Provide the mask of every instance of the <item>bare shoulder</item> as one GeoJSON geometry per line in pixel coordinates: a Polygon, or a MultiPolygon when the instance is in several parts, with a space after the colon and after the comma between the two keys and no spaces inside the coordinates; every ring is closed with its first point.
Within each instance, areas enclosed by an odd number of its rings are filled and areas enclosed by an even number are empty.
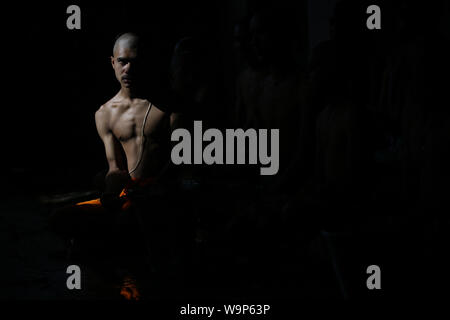
{"type": "Polygon", "coordinates": [[[100,107],[95,113],[95,120],[97,128],[99,133],[105,133],[110,130],[109,129],[109,123],[112,107],[113,109],[114,104],[113,99],[100,106],[100,107]]]}
{"type": "Polygon", "coordinates": [[[110,114],[112,110],[116,104],[114,98],[104,104],[96,111],[95,116],[96,121],[106,121],[106,119],[108,119],[110,114]]]}

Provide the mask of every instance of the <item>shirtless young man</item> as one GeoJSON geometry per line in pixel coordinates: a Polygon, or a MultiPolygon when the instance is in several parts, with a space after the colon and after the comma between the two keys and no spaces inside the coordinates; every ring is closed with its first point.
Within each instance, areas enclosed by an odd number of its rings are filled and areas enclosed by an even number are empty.
{"type": "Polygon", "coordinates": [[[116,41],[111,59],[112,66],[115,71],[115,75],[121,86],[120,91],[97,111],[95,115],[96,124],[99,135],[104,143],[106,155],[109,166],[109,171],[106,177],[106,193],[120,192],[129,179],[143,181],[157,176],[164,164],[164,146],[167,146],[169,135],[166,136],[168,127],[168,115],[147,100],[139,97],[136,86],[138,79],[138,65],[141,58],[138,53],[139,39],[135,34],[127,33],[120,36],[116,41]]]}
{"type": "Polygon", "coordinates": [[[165,148],[169,146],[170,140],[169,115],[162,111],[140,95],[138,91],[138,82],[140,74],[139,64],[142,58],[140,39],[136,34],[126,33],[118,37],[115,43],[111,63],[121,87],[118,93],[114,97],[99,108],[95,115],[96,126],[100,137],[104,143],[109,169],[105,179],[105,189],[100,199],[79,203],[59,209],[54,213],[51,219],[51,224],[57,233],[69,238],[82,234],[97,233],[105,228],[105,222],[103,218],[110,216],[108,209],[116,210],[127,209],[131,203],[127,193],[130,187],[144,185],[156,179],[169,159],[165,148]]]}

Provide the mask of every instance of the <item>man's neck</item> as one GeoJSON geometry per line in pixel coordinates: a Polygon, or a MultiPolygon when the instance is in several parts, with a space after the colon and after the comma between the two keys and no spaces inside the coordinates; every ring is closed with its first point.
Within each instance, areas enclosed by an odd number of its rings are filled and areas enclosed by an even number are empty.
{"type": "Polygon", "coordinates": [[[138,97],[137,93],[135,89],[125,88],[127,87],[121,87],[121,89],[119,92],[119,96],[125,99],[127,99],[132,100],[138,97]]]}

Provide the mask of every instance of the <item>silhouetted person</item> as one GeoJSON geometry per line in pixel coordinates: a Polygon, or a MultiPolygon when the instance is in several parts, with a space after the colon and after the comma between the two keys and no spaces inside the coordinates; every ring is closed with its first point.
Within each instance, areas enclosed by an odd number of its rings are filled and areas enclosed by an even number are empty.
{"type": "Polygon", "coordinates": [[[450,168],[448,164],[450,160],[450,110],[447,102],[447,82],[442,80],[450,73],[450,64],[448,60],[450,40],[448,36],[448,31],[441,22],[448,22],[450,7],[449,3],[445,2],[435,8],[441,13],[441,20],[432,15],[433,24],[431,21],[428,25],[430,36],[426,38],[426,48],[423,60],[423,72],[417,76],[423,75],[424,80],[418,83],[426,82],[423,105],[424,127],[424,136],[421,147],[420,200],[421,206],[427,213],[430,209],[437,212],[445,212],[450,206],[446,196],[450,193],[449,181],[450,177],[450,168]]]}
{"type": "Polygon", "coordinates": [[[216,98],[217,90],[217,86],[215,76],[216,67],[211,46],[206,40],[193,37],[186,37],[177,42],[172,57],[169,73],[173,98],[171,101],[177,119],[178,127],[192,127],[194,120],[202,120],[204,127],[212,127],[217,126],[220,121],[218,117],[219,106],[216,98]]]}
{"type": "MultiPolygon", "coordinates": [[[[330,22],[330,40],[320,43],[313,51],[309,65],[306,89],[306,106],[303,115],[302,136],[301,143],[306,153],[314,152],[313,161],[306,162],[311,173],[304,184],[299,186],[297,193],[288,203],[287,210],[300,211],[314,220],[313,225],[320,220],[331,227],[327,212],[331,209],[341,208],[345,212],[355,212],[355,209],[370,206],[369,201],[373,189],[372,162],[373,145],[372,141],[371,122],[366,110],[367,97],[359,91],[364,80],[360,69],[365,62],[365,57],[356,57],[355,43],[351,42],[361,35],[355,25],[358,20],[358,16],[352,18],[351,14],[358,13],[352,1],[342,1],[337,4],[330,22]]],[[[336,216],[337,220],[345,221],[341,218],[336,216]]]]}
{"type": "Polygon", "coordinates": [[[284,222],[281,211],[287,193],[291,193],[292,187],[303,184],[301,176],[307,169],[304,165],[306,156],[301,143],[303,122],[302,117],[305,108],[304,95],[304,73],[295,60],[295,45],[298,40],[297,26],[292,12],[281,8],[263,8],[251,16],[250,23],[250,39],[248,64],[238,77],[236,87],[236,127],[246,129],[280,129],[280,170],[276,176],[260,177],[256,171],[254,176],[249,172],[247,176],[251,182],[261,188],[254,203],[248,203],[247,208],[240,213],[240,221],[245,227],[241,235],[248,251],[253,253],[250,260],[251,272],[258,272],[262,274],[269,269],[274,276],[266,278],[267,283],[272,285],[275,278],[282,277],[277,268],[287,260],[295,260],[302,244],[291,241],[299,232],[298,225],[289,218],[284,222]],[[286,244],[290,249],[279,249],[286,244]],[[283,261],[278,264],[274,261],[283,261]]]}
{"type": "MultiPolygon", "coordinates": [[[[294,59],[295,28],[294,23],[294,17],[288,12],[281,9],[264,9],[254,14],[250,21],[250,62],[248,68],[242,72],[237,81],[236,97],[237,121],[236,126],[245,129],[251,128],[258,129],[280,129],[280,170],[277,176],[267,179],[267,186],[271,185],[273,189],[280,191],[288,184],[283,178],[287,178],[286,171],[293,160],[300,133],[300,129],[302,109],[304,105],[302,93],[303,79],[304,74],[300,71],[294,59]]],[[[292,172],[290,178],[294,177],[296,173],[292,172]]]]}

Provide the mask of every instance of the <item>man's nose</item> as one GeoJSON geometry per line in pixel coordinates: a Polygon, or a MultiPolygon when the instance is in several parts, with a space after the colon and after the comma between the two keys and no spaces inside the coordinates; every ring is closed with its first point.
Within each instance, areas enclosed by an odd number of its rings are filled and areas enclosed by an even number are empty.
{"type": "Polygon", "coordinates": [[[125,73],[129,73],[131,71],[132,67],[131,62],[129,62],[124,66],[123,70],[125,73]]]}

